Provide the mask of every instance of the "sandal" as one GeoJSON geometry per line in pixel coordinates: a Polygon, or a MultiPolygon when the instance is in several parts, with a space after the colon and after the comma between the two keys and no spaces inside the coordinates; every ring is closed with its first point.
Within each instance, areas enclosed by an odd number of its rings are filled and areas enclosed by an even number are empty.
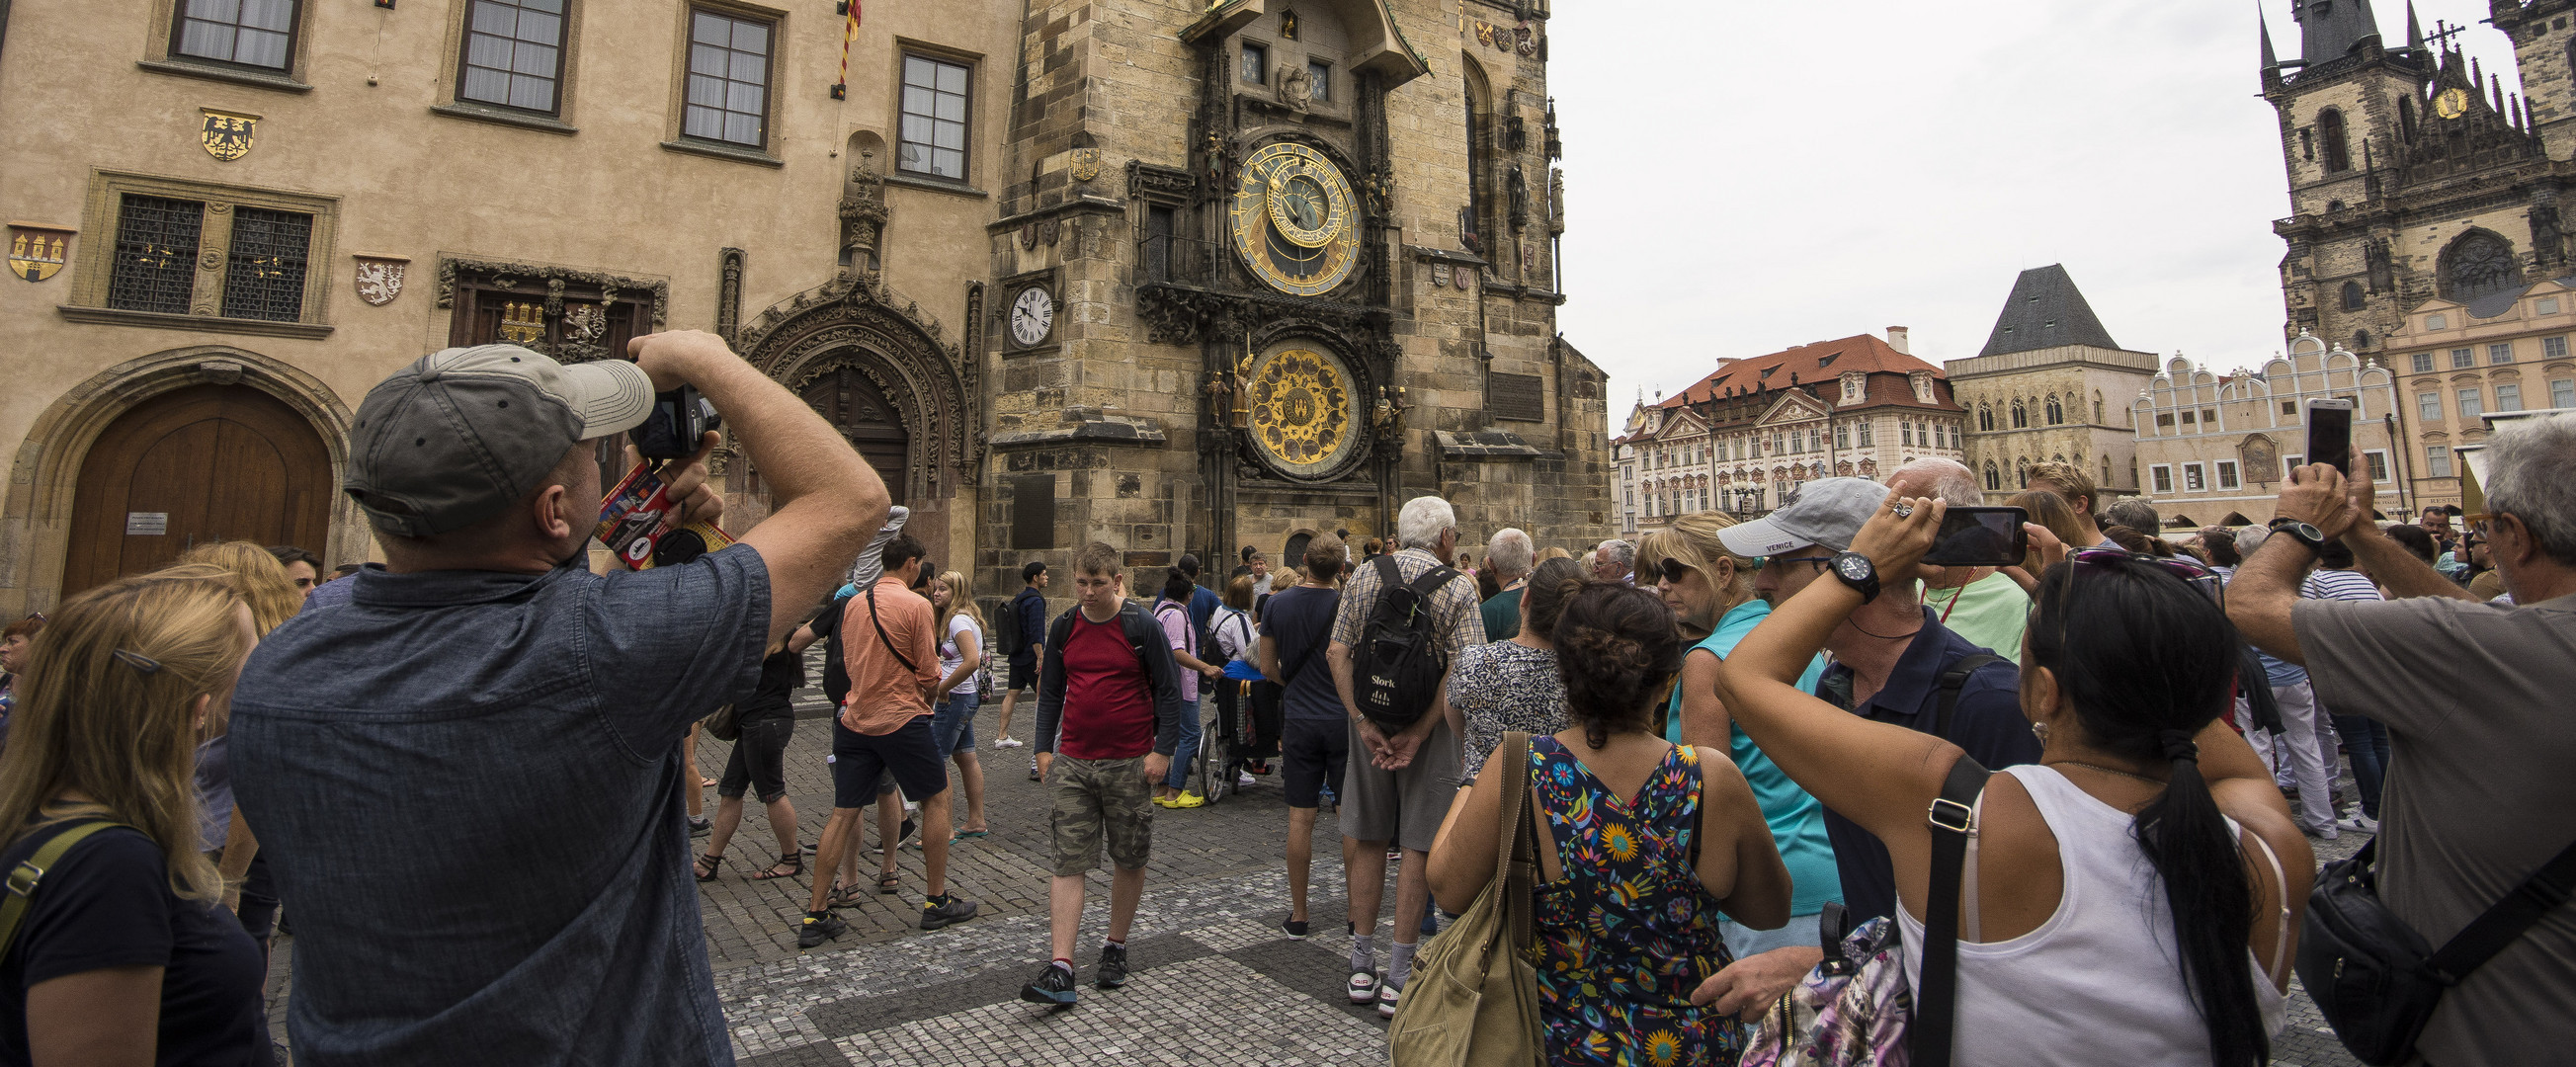
{"type": "Polygon", "coordinates": [[[857,906],[862,900],[860,887],[856,885],[844,885],[836,882],[827,895],[827,907],[833,909],[847,908],[857,906]]]}
{"type": "Polygon", "coordinates": [[[749,880],[761,881],[795,877],[803,874],[803,858],[800,852],[792,852],[781,856],[771,867],[749,876],[749,880]]]}
{"type": "Polygon", "coordinates": [[[693,864],[693,872],[696,881],[702,883],[711,882],[717,879],[725,858],[720,855],[706,854],[697,857],[693,864]]]}
{"type": "Polygon", "coordinates": [[[882,895],[893,895],[900,892],[901,876],[899,872],[886,872],[878,875],[877,882],[878,892],[882,895]]]}
{"type": "Polygon", "coordinates": [[[961,830],[954,834],[950,840],[952,844],[962,841],[973,839],[981,839],[989,837],[989,830],[961,830]]]}

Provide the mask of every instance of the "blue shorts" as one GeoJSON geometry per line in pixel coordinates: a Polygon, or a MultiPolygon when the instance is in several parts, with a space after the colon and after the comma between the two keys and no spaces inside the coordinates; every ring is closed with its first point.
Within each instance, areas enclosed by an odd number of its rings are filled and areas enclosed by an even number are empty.
{"type": "Polygon", "coordinates": [[[948,788],[945,762],[935,750],[929,716],[916,716],[894,731],[883,735],[862,735],[834,723],[832,760],[836,809],[860,808],[876,801],[881,781],[890,778],[909,801],[921,802],[948,788]]]}
{"type": "Polygon", "coordinates": [[[974,720],[979,709],[979,696],[975,693],[952,693],[936,706],[931,721],[931,730],[940,758],[947,759],[960,749],[972,753],[975,749],[974,720]]]}

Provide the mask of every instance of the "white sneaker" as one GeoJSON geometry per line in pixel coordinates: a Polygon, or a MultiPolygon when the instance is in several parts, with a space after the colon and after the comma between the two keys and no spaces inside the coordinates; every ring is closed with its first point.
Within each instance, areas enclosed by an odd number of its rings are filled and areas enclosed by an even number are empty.
{"type": "Polygon", "coordinates": [[[1358,1005],[1366,1005],[1375,1002],[1379,995],[1379,982],[1374,972],[1370,970],[1353,970],[1350,974],[1347,984],[1347,992],[1351,1003],[1358,1005]]]}
{"type": "Polygon", "coordinates": [[[1255,777],[1247,772],[1239,772],[1238,783],[1240,787],[1248,788],[1255,784],[1255,777]]]}
{"type": "Polygon", "coordinates": [[[993,744],[993,748],[1014,748],[1021,747],[1023,743],[1016,739],[1008,736],[1004,736],[997,739],[993,744]]]}
{"type": "Polygon", "coordinates": [[[1381,984],[1378,991],[1377,1002],[1377,1010],[1382,1018],[1393,1019],[1397,1013],[1401,989],[1391,984],[1381,984]]]}
{"type": "Polygon", "coordinates": [[[2338,820],[2336,824],[2339,829],[2362,833],[2374,834],[2378,828],[2378,822],[2356,811],[2338,820]]]}

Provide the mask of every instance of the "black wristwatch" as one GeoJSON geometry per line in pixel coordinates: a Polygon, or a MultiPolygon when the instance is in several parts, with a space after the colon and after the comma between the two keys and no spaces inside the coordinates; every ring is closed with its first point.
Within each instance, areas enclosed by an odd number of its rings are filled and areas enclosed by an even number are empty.
{"type": "Polygon", "coordinates": [[[2277,517],[2270,522],[2269,527],[2273,532],[2286,534],[2301,543],[2314,554],[2321,554],[2327,538],[2318,528],[2309,523],[2290,517],[2277,517]]]}
{"type": "Polygon", "coordinates": [[[1845,551],[1832,556],[1829,567],[1838,579],[1862,595],[1864,604],[1873,601],[1880,591],[1880,581],[1872,561],[1867,557],[1853,552],[1845,551]]]}

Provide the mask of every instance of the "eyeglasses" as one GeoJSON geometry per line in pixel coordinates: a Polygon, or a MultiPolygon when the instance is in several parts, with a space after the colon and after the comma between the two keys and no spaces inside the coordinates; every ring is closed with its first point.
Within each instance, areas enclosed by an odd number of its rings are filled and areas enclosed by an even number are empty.
{"type": "Polygon", "coordinates": [[[1813,556],[1785,557],[1765,557],[1762,561],[1764,565],[1777,565],[1793,563],[1810,563],[1820,573],[1831,564],[1834,557],[1830,555],[1817,555],[1813,556]]]}
{"type": "Polygon", "coordinates": [[[2159,567],[2177,576],[2214,602],[2223,602],[2223,579],[2207,566],[2188,556],[2161,557],[2108,547],[2095,546],[2073,550],[2067,557],[2070,563],[2104,569],[2113,569],[2115,559],[2159,567]]]}

